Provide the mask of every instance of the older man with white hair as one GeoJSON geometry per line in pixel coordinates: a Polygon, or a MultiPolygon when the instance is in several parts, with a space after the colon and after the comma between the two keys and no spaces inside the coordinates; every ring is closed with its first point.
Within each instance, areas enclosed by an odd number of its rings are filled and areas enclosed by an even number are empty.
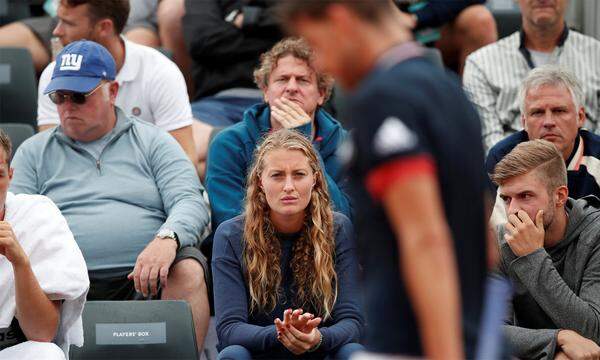
{"type": "Polygon", "coordinates": [[[542,139],[549,141],[555,145],[561,154],[567,167],[569,195],[576,199],[589,195],[600,196],[600,137],[583,128],[586,118],[582,86],[576,77],[568,71],[556,65],[548,65],[533,69],[523,82],[519,92],[519,99],[521,114],[521,123],[524,129],[507,137],[491,148],[486,160],[486,172],[492,174],[496,164],[518,144],[529,140],[542,139]]]}
{"type": "Polygon", "coordinates": [[[522,16],[522,29],[507,37],[474,52],[467,57],[463,74],[463,82],[465,90],[476,107],[481,117],[484,147],[487,151],[504,137],[522,129],[519,119],[518,90],[523,80],[531,70],[546,64],[560,65],[574,72],[583,84],[583,95],[581,104],[586,108],[586,125],[589,130],[598,133],[600,117],[599,94],[600,85],[597,61],[600,55],[600,41],[569,29],[564,19],[570,0],[518,0],[522,16]]]}

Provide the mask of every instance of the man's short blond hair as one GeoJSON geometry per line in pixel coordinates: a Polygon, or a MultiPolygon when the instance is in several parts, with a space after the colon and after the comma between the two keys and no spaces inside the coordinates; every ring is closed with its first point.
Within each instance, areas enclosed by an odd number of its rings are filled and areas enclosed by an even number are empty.
{"type": "Polygon", "coordinates": [[[333,78],[329,75],[325,73],[317,71],[314,65],[314,54],[312,49],[303,38],[293,37],[282,39],[277,43],[267,52],[262,54],[260,58],[260,65],[254,72],[254,80],[256,84],[263,92],[267,89],[270,75],[277,66],[278,60],[288,55],[291,55],[298,59],[305,61],[308,67],[315,73],[317,81],[317,86],[320,92],[324,93],[324,102],[330,97],[333,84],[333,78]]]}
{"type": "Polygon", "coordinates": [[[495,167],[494,172],[491,176],[492,181],[500,187],[507,181],[515,177],[526,174],[534,170],[538,172],[538,176],[546,185],[549,192],[553,191],[558,187],[567,185],[567,172],[565,164],[561,154],[552,143],[541,139],[537,139],[518,144],[515,148],[502,159],[495,167]]]}

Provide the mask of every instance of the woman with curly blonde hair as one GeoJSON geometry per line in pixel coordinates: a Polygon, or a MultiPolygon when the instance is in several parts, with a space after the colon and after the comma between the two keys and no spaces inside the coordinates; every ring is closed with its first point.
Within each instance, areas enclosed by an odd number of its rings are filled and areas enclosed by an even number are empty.
{"type": "Polygon", "coordinates": [[[216,231],[213,252],[213,269],[215,308],[219,341],[220,359],[281,358],[347,358],[353,352],[362,348],[358,343],[362,329],[363,320],[358,306],[357,263],[352,226],[347,217],[331,210],[331,204],[319,159],[310,141],[303,135],[294,131],[283,129],[270,134],[255,152],[255,161],[248,175],[244,213],[221,224],[216,231]]]}

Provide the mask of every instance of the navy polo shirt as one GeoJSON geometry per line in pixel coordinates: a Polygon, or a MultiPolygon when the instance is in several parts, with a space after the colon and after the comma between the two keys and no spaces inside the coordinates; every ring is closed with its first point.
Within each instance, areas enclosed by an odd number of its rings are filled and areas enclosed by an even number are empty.
{"type": "MultiPolygon", "coordinates": [[[[466,97],[458,81],[420,56],[403,59],[395,63],[388,56],[385,65],[376,67],[363,79],[355,93],[350,96],[345,114],[353,129],[350,142],[342,147],[341,156],[348,162],[357,214],[357,224],[359,250],[364,268],[364,291],[367,321],[367,349],[373,352],[423,356],[416,319],[401,275],[397,242],[380,200],[387,188],[400,178],[426,172],[438,178],[445,214],[453,239],[460,279],[464,330],[467,354],[472,354],[476,343],[487,269],[486,260],[484,197],[486,178],[483,168],[484,159],[478,115],[466,97]]],[[[401,52],[410,43],[389,50],[401,52]]]]}

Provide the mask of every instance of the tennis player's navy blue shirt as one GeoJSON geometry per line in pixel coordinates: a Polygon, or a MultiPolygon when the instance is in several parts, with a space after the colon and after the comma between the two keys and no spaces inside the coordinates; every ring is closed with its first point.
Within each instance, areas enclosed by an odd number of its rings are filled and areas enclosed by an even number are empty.
{"type": "Polygon", "coordinates": [[[472,354],[478,331],[486,271],[484,195],[486,188],[486,176],[483,170],[484,158],[481,141],[479,119],[457,81],[421,57],[403,59],[403,53],[413,51],[415,44],[404,44],[388,51],[373,70],[362,81],[355,93],[351,94],[345,114],[352,127],[351,141],[343,146],[340,156],[349,162],[357,211],[357,224],[359,250],[364,268],[364,295],[366,299],[367,333],[367,350],[375,352],[423,356],[415,315],[400,272],[399,256],[396,238],[380,201],[386,190],[401,179],[425,173],[435,176],[438,180],[446,218],[450,228],[459,270],[464,329],[467,342],[467,355],[472,354]]]}

